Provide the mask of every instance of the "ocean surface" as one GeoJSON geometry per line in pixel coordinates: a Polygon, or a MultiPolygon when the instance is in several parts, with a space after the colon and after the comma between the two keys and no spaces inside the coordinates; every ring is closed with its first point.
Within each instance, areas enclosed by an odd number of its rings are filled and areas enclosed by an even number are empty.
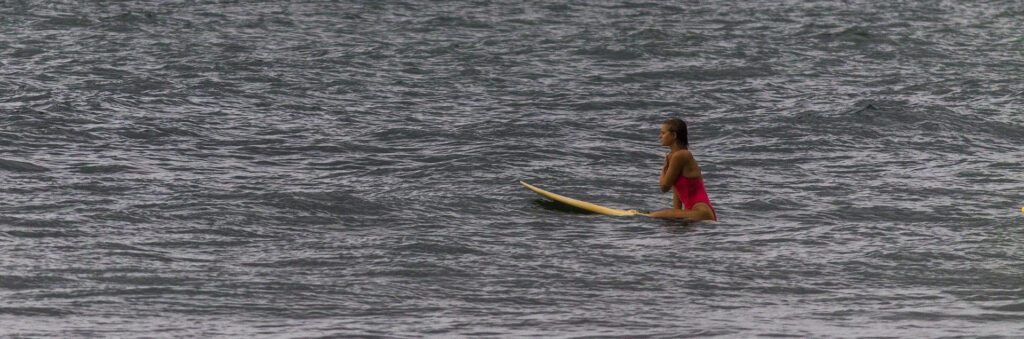
{"type": "Polygon", "coordinates": [[[620,337],[1024,337],[1024,4],[1019,1],[423,1],[19,1],[0,2],[0,337],[620,337]],[[661,122],[675,116],[689,123],[690,141],[721,223],[701,223],[587,214],[555,204],[521,187],[519,180],[568,196],[616,208],[656,210],[670,207],[671,197],[656,186],[666,148],[657,141],[661,122]]]}

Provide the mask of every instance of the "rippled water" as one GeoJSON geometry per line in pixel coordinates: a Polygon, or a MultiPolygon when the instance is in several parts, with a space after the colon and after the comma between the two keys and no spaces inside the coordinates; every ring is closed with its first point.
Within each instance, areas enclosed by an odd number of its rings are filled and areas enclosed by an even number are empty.
{"type": "Polygon", "coordinates": [[[0,335],[52,337],[251,336],[267,337],[366,336],[812,336],[1024,336],[1024,70],[1024,5],[1016,1],[801,1],[559,2],[425,1],[245,2],[179,1],[89,2],[8,1],[0,10],[0,335]],[[683,117],[721,223],[702,224],[581,214],[540,198],[517,184],[520,179],[562,194],[615,207],[655,210],[672,203],[656,186],[663,149],[656,140],[661,120],[683,117]]]}

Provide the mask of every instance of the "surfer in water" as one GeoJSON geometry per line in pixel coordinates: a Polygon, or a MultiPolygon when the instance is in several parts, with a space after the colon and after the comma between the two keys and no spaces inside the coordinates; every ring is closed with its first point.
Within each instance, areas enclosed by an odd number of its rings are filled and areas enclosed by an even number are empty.
{"type": "Polygon", "coordinates": [[[650,213],[651,217],[672,218],[682,218],[699,221],[704,220],[717,220],[717,216],[711,204],[704,186],[701,170],[694,157],[688,149],[687,128],[686,123],[679,119],[673,118],[667,120],[662,124],[660,136],[661,145],[671,148],[665,158],[659,184],[662,192],[674,191],[673,198],[673,208],[650,213]]]}

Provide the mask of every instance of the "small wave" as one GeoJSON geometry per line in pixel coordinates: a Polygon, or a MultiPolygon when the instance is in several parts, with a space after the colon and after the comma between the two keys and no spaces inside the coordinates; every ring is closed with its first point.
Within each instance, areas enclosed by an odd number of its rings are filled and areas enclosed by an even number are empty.
{"type": "Polygon", "coordinates": [[[113,164],[111,165],[106,165],[84,166],[75,168],[73,171],[78,173],[87,174],[111,174],[132,171],[138,169],[131,166],[125,165],[113,164]]]}
{"type": "Polygon", "coordinates": [[[252,241],[246,240],[196,240],[194,241],[160,241],[144,243],[139,244],[151,247],[165,249],[187,249],[210,248],[215,248],[222,249],[232,247],[244,246],[252,243],[252,241]]]}
{"type": "Polygon", "coordinates": [[[427,20],[421,24],[425,26],[436,27],[449,27],[472,28],[482,29],[491,28],[491,24],[481,21],[461,17],[439,16],[427,20]]]}
{"type": "Polygon", "coordinates": [[[573,106],[574,111],[590,111],[597,110],[620,109],[645,109],[668,108],[681,108],[681,102],[650,100],[611,100],[609,101],[591,101],[575,104],[573,106]]]}
{"type": "Polygon", "coordinates": [[[93,182],[91,183],[78,183],[70,185],[68,187],[75,190],[79,190],[91,193],[121,194],[135,190],[138,187],[133,187],[127,184],[119,185],[107,185],[93,182]]]}
{"type": "Polygon", "coordinates": [[[573,9],[572,5],[565,3],[559,3],[557,4],[553,4],[543,5],[542,8],[546,9],[553,12],[568,12],[572,10],[573,9]]]}
{"type": "Polygon", "coordinates": [[[19,316],[65,316],[74,314],[74,312],[57,308],[45,307],[0,307],[0,314],[19,316]]]}
{"type": "Polygon", "coordinates": [[[41,30],[48,30],[72,28],[89,27],[97,23],[96,21],[89,18],[75,15],[77,16],[62,16],[54,17],[39,21],[34,24],[35,28],[41,30]]]}
{"type": "Polygon", "coordinates": [[[739,66],[727,68],[711,69],[704,69],[694,68],[683,70],[668,70],[636,72],[627,74],[620,79],[627,82],[645,82],[651,80],[687,80],[704,81],[727,80],[741,79],[761,77],[773,74],[774,72],[768,65],[759,67],[755,66],[739,66]]]}
{"type": "Polygon", "coordinates": [[[111,274],[89,277],[88,280],[109,283],[134,286],[152,286],[175,285],[183,285],[193,280],[187,277],[181,277],[144,273],[142,274],[111,274]]]}
{"type": "Polygon", "coordinates": [[[3,232],[10,236],[17,238],[63,238],[80,237],[85,235],[85,233],[79,231],[65,230],[38,230],[28,231],[10,230],[10,231],[3,232]]]}
{"type": "Polygon", "coordinates": [[[1000,306],[992,307],[990,309],[998,311],[1009,312],[1024,312],[1024,303],[1014,303],[1012,304],[1008,304],[1000,306]]]}
{"type": "MultiPolygon", "coordinates": [[[[162,297],[177,295],[192,296],[203,295],[219,297],[223,297],[225,294],[210,290],[197,290],[193,288],[178,288],[158,286],[150,286],[148,287],[118,288],[96,289],[82,289],[67,291],[58,291],[38,294],[37,297],[41,298],[64,299],[83,299],[97,297],[147,296],[162,297]]],[[[101,274],[106,272],[97,272],[101,274]]]]}
{"type": "Polygon", "coordinates": [[[188,130],[174,127],[134,127],[118,132],[122,136],[130,139],[145,140],[152,140],[170,137],[195,137],[199,134],[188,130]]]}
{"type": "Polygon", "coordinates": [[[103,252],[103,256],[108,257],[117,256],[144,260],[153,260],[167,263],[177,261],[176,259],[164,255],[153,253],[148,253],[132,251],[111,251],[107,252],[103,252]]]}
{"type": "Polygon", "coordinates": [[[435,242],[430,242],[419,241],[400,245],[394,248],[394,251],[399,252],[409,252],[423,254],[429,254],[434,255],[438,254],[457,255],[484,255],[488,254],[487,252],[470,247],[471,246],[461,244],[457,242],[450,242],[446,244],[442,244],[435,242]]]}
{"type": "Polygon", "coordinates": [[[654,28],[646,28],[630,33],[626,36],[633,40],[643,42],[653,41],[658,42],[666,41],[670,39],[677,39],[674,36],[669,34],[662,30],[654,28]]]}
{"type": "Polygon", "coordinates": [[[0,170],[4,170],[16,172],[45,172],[50,171],[50,169],[42,166],[27,162],[21,161],[12,160],[4,159],[0,159],[0,170]]]}
{"type": "Polygon", "coordinates": [[[46,52],[44,49],[35,47],[26,47],[22,48],[16,48],[7,55],[14,58],[30,58],[37,55],[42,54],[46,52]]]}
{"type": "Polygon", "coordinates": [[[362,274],[369,276],[412,278],[420,279],[430,277],[466,277],[477,276],[476,272],[472,272],[464,269],[430,263],[421,263],[417,264],[412,264],[402,268],[388,268],[368,271],[362,274]]]}
{"type": "Polygon", "coordinates": [[[835,38],[851,41],[865,41],[870,40],[873,36],[867,28],[861,27],[851,27],[841,31],[837,33],[830,33],[825,35],[835,38]]]}
{"type": "Polygon", "coordinates": [[[3,275],[0,279],[0,289],[20,290],[29,289],[35,289],[46,288],[51,286],[69,283],[75,280],[60,277],[48,276],[30,276],[8,275],[3,275]]]}
{"type": "Polygon", "coordinates": [[[126,12],[104,18],[100,20],[102,26],[107,30],[113,32],[123,33],[140,31],[142,26],[143,25],[152,24],[157,22],[158,14],[150,11],[144,11],[139,13],[131,12],[126,12]]]}
{"type": "Polygon", "coordinates": [[[893,41],[885,36],[874,33],[869,28],[858,26],[844,28],[838,31],[822,33],[817,34],[814,38],[827,42],[840,42],[851,43],[857,45],[876,43],[889,43],[893,41]]]}
{"type": "MultiPolygon", "coordinates": [[[[235,227],[200,228],[199,228],[198,227],[179,231],[173,231],[169,233],[184,234],[209,235],[237,238],[253,239],[260,238],[266,238],[267,236],[260,233],[247,230],[235,227]]],[[[201,215],[198,216],[192,215],[187,216],[196,219],[208,220],[209,216],[201,215]]]]}
{"type": "Polygon", "coordinates": [[[267,262],[259,262],[243,263],[243,266],[276,268],[296,268],[300,267],[305,268],[319,268],[324,267],[341,268],[346,266],[346,262],[336,257],[331,258],[304,258],[290,259],[267,262]]]}
{"type": "Polygon", "coordinates": [[[278,194],[265,194],[262,199],[266,204],[278,208],[305,212],[322,213],[339,216],[379,214],[386,208],[375,202],[357,197],[344,192],[330,191],[324,192],[294,192],[278,194]]]}
{"type": "Polygon", "coordinates": [[[581,48],[576,53],[580,55],[594,56],[595,57],[612,60],[632,60],[641,58],[645,56],[645,54],[642,50],[638,50],[629,48],[618,48],[607,46],[597,46],[599,47],[581,48]]]}

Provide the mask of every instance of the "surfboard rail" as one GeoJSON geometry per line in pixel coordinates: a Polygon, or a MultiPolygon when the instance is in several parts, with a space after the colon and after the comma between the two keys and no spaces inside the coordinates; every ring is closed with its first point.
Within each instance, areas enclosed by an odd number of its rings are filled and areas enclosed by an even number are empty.
{"type": "Polygon", "coordinates": [[[627,210],[611,208],[567,197],[544,190],[529,184],[523,181],[519,181],[522,185],[540,195],[559,202],[585,210],[601,214],[615,216],[650,216],[647,214],[641,213],[635,210],[627,210]]]}

